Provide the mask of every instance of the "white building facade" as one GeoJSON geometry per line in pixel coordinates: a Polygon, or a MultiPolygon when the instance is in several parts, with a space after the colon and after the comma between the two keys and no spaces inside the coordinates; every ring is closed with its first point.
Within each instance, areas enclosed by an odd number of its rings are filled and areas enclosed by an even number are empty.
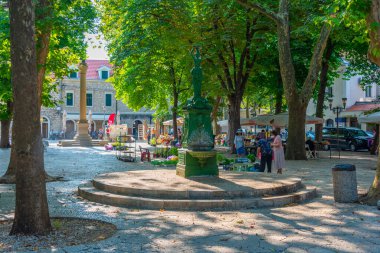
{"type": "MultiPolygon", "coordinates": [[[[325,99],[324,120],[324,126],[336,126],[337,121],[340,127],[357,127],[367,131],[373,126],[367,126],[367,124],[359,124],[358,118],[364,114],[364,112],[380,107],[380,105],[376,101],[380,94],[380,88],[378,84],[369,85],[363,88],[360,84],[361,80],[361,76],[354,76],[347,80],[346,81],[343,74],[345,67],[342,67],[340,73],[340,77],[334,80],[333,86],[326,89],[326,98],[332,95],[332,107],[343,107],[342,98],[346,98],[346,107],[343,111],[339,113],[339,118],[337,118],[337,114],[330,110],[329,105],[329,101],[325,99]]],[[[307,115],[315,115],[316,109],[316,101],[310,101],[307,111],[307,115]]]]}

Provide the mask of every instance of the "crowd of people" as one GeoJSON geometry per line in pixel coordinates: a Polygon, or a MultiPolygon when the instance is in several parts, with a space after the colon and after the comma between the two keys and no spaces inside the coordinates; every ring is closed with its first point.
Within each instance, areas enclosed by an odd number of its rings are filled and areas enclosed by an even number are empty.
{"type": "MultiPolygon", "coordinates": [[[[284,150],[281,137],[279,133],[275,130],[271,131],[271,135],[268,137],[264,129],[256,136],[253,144],[256,146],[256,158],[260,160],[260,167],[262,172],[264,172],[267,166],[267,172],[270,173],[272,172],[272,164],[275,171],[276,170],[278,174],[282,174],[283,169],[285,166],[285,161],[284,150]]],[[[246,153],[244,142],[243,130],[239,129],[236,133],[234,140],[235,147],[238,157],[243,157],[246,153]]]]}

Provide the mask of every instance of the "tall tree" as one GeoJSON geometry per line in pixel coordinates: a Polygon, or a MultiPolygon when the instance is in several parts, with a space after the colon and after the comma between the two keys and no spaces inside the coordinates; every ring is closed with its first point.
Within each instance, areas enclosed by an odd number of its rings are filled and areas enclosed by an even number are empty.
{"type": "Polygon", "coordinates": [[[370,9],[367,18],[367,22],[369,30],[370,43],[369,52],[368,50],[369,57],[371,61],[379,66],[380,66],[380,0],[372,0],[370,9]]]}
{"type": "MultiPolygon", "coordinates": [[[[317,99],[316,110],[315,116],[321,118],[325,117],[324,116],[324,106],[326,91],[327,86],[328,88],[328,76],[330,64],[330,60],[333,54],[334,50],[334,45],[331,39],[329,39],[327,45],[325,54],[322,61],[322,66],[319,78],[319,83],[317,99]]],[[[322,133],[323,125],[321,124],[316,124],[315,127],[315,140],[320,142],[321,140],[322,142],[322,133]]]]}
{"type": "Polygon", "coordinates": [[[237,130],[240,126],[240,110],[245,90],[249,82],[250,78],[254,73],[254,68],[259,56],[259,52],[258,48],[265,43],[265,37],[261,34],[268,29],[268,24],[263,22],[256,12],[249,8],[244,8],[232,1],[210,1],[206,2],[202,1],[198,6],[199,10],[197,11],[195,27],[201,35],[201,40],[204,47],[206,61],[213,66],[213,70],[219,81],[220,87],[226,95],[228,103],[228,139],[230,148],[234,153],[234,137],[237,130]]]}
{"type": "Polygon", "coordinates": [[[14,223],[12,227],[11,234],[45,234],[51,231],[51,227],[47,200],[46,191],[43,157],[43,150],[41,138],[39,96],[38,92],[37,73],[36,44],[34,39],[35,33],[35,18],[33,0],[11,0],[10,5],[11,63],[11,79],[13,87],[14,105],[13,132],[13,148],[15,151],[16,165],[17,169],[16,174],[16,202],[14,223]]]}
{"type": "MultiPolygon", "coordinates": [[[[94,28],[95,10],[91,2],[82,0],[64,1],[60,1],[54,2],[50,0],[39,0],[36,4],[36,38],[38,77],[39,108],[42,104],[49,107],[55,106],[57,101],[52,100],[51,92],[55,89],[57,83],[56,80],[68,75],[70,65],[79,61],[79,58],[85,59],[86,45],[84,42],[84,33],[94,28]]],[[[15,183],[16,170],[15,153],[12,148],[8,168],[4,176],[0,178],[1,183],[15,183]]],[[[49,181],[57,179],[46,174],[46,177],[49,181]]],[[[2,21],[1,25],[6,27],[7,23],[2,21]]],[[[0,31],[4,31],[2,35],[6,34],[6,28],[0,31]]]]}
{"type": "Polygon", "coordinates": [[[248,8],[255,9],[273,21],[277,27],[279,61],[285,96],[287,99],[289,111],[289,126],[288,124],[289,133],[287,143],[286,158],[290,160],[297,160],[306,159],[306,155],[304,145],[304,138],[299,138],[299,136],[305,136],[305,128],[306,110],[316,84],[321,66],[322,58],[332,26],[328,23],[323,24],[312,54],[307,75],[300,87],[296,86],[299,81],[296,77],[296,72],[292,57],[291,38],[290,13],[289,9],[290,5],[290,0],[279,0],[279,11],[276,13],[256,3],[249,3],[243,0],[236,0],[240,3],[248,8]]]}
{"type": "MultiPolygon", "coordinates": [[[[369,54],[371,61],[378,65],[380,68],[380,0],[372,0],[371,7],[369,10],[367,18],[367,23],[370,30],[370,43],[369,54]]],[[[376,173],[372,184],[370,188],[366,197],[365,202],[374,205],[380,200],[380,151],[378,157],[376,173]]]]}
{"type": "Polygon", "coordinates": [[[121,1],[105,0],[99,2],[98,8],[100,9],[102,24],[102,30],[109,44],[108,48],[111,55],[111,61],[115,67],[114,76],[110,79],[116,91],[117,96],[127,103],[130,108],[137,110],[143,107],[155,109],[159,111],[171,110],[173,122],[174,137],[178,139],[177,128],[177,117],[181,110],[180,103],[186,101],[190,82],[191,58],[188,51],[191,45],[191,33],[188,28],[190,23],[189,6],[187,2],[179,1],[157,1],[151,0],[121,1]],[[112,29],[117,24],[120,29],[112,29]]]}

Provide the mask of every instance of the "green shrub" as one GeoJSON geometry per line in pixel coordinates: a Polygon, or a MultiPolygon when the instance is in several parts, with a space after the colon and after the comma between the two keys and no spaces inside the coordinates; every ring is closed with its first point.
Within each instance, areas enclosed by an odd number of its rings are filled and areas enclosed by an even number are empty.
{"type": "Polygon", "coordinates": [[[155,165],[176,165],[178,162],[178,160],[154,160],[150,162],[152,163],[150,164],[155,165]]]}
{"type": "Polygon", "coordinates": [[[257,157],[253,154],[249,154],[248,156],[247,154],[247,157],[252,163],[255,162],[256,158],[257,157]]]}
{"type": "Polygon", "coordinates": [[[223,162],[226,158],[223,154],[217,153],[217,159],[218,163],[219,163],[223,162]]]}
{"type": "Polygon", "coordinates": [[[175,147],[171,147],[168,152],[168,156],[172,156],[173,155],[178,156],[178,148],[175,147]]]}

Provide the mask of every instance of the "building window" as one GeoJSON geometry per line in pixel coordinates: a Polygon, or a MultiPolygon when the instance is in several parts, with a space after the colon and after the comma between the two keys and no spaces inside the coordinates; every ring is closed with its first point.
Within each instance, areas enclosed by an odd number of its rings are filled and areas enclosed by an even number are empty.
{"type": "Polygon", "coordinates": [[[78,77],[78,72],[71,72],[69,76],[70,78],[77,79],[78,77]]]}
{"type": "Polygon", "coordinates": [[[66,106],[74,106],[74,93],[72,92],[66,92],[66,106]]]}
{"type": "Polygon", "coordinates": [[[102,71],[101,72],[101,79],[106,80],[104,79],[108,79],[109,75],[109,71],[104,70],[102,71]]]}
{"type": "Polygon", "coordinates": [[[372,97],[371,90],[372,92],[372,87],[370,86],[366,86],[365,89],[365,97],[372,97]]]}
{"type": "Polygon", "coordinates": [[[105,94],[105,105],[109,107],[112,106],[112,94],[105,94]]]}
{"type": "Polygon", "coordinates": [[[86,106],[93,106],[92,101],[92,93],[87,93],[86,96],[86,106]]]}

